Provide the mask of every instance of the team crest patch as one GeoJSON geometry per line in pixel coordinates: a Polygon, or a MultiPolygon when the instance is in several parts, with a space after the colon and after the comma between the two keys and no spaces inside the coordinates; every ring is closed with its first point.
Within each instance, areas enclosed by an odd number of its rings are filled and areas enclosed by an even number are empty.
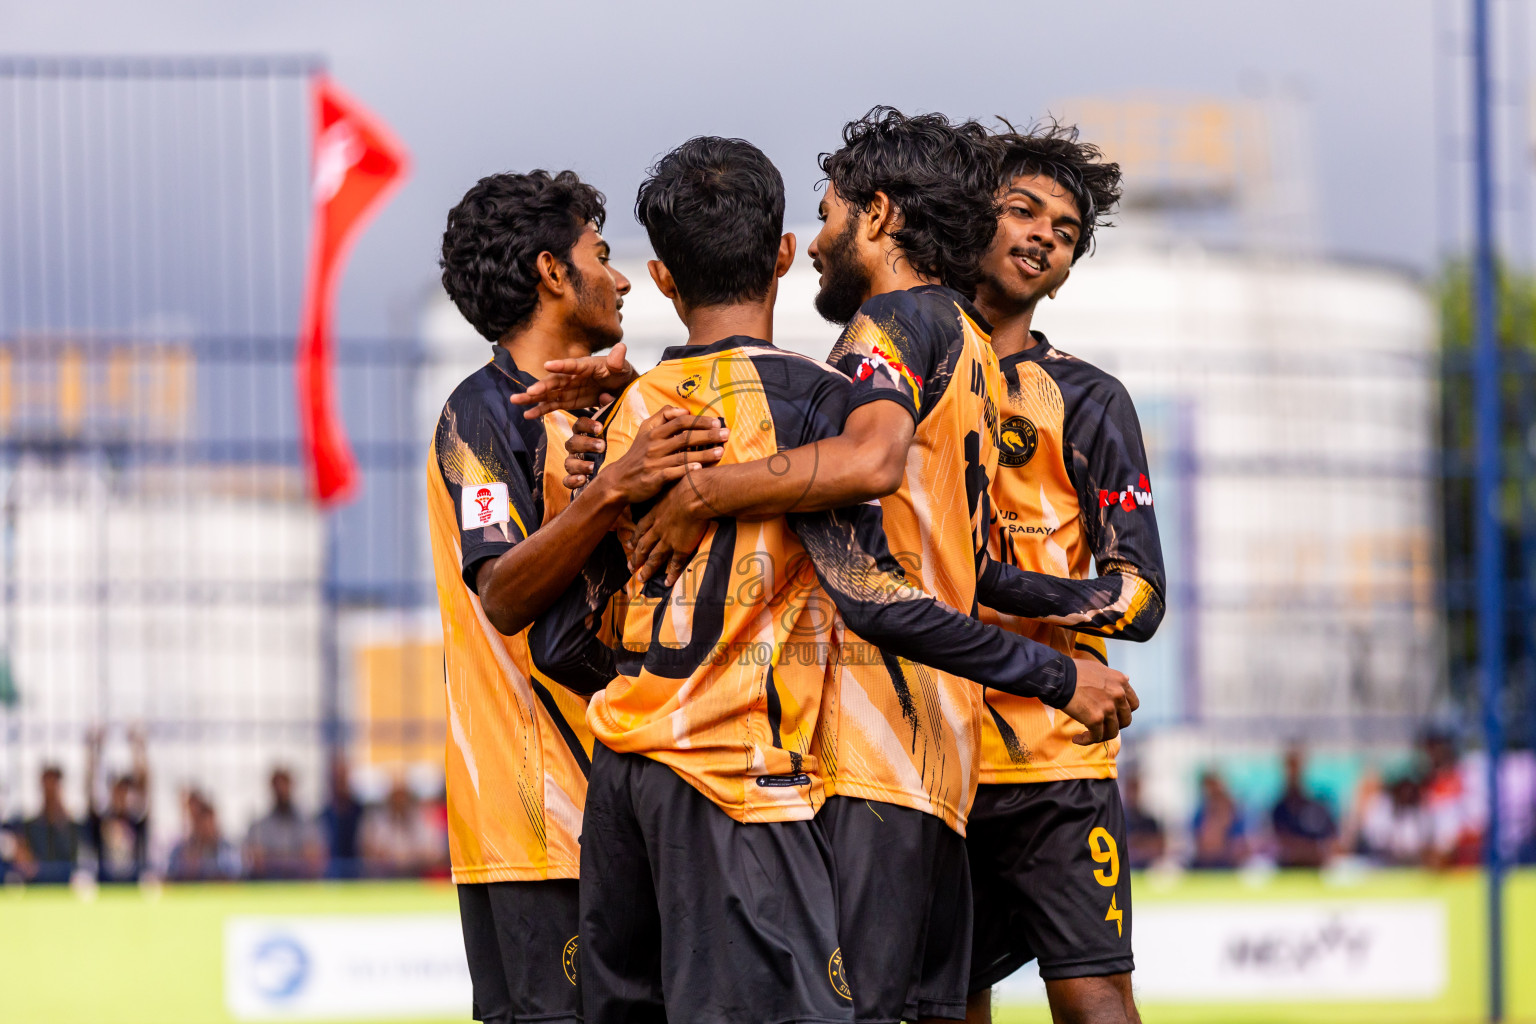
{"type": "Polygon", "coordinates": [[[697,390],[700,384],[701,378],[699,374],[694,374],[685,379],[678,384],[675,389],[679,396],[685,398],[691,397],[697,390]]]}
{"type": "Polygon", "coordinates": [[[565,945],[562,957],[562,964],[565,975],[573,986],[578,983],[577,963],[578,953],[578,943],[579,935],[572,937],[565,945]]]}
{"type": "Polygon", "coordinates": [[[1002,466],[1017,468],[1026,465],[1031,459],[1038,445],[1038,431],[1028,418],[1015,416],[1004,421],[999,432],[999,461],[1002,466]]]}
{"type": "Polygon", "coordinates": [[[829,980],[835,992],[843,998],[851,1001],[852,997],[843,968],[843,960],[839,946],[832,954],[828,961],[829,980]]]}
{"type": "Polygon", "coordinates": [[[476,485],[465,485],[462,489],[462,528],[475,529],[510,521],[511,515],[508,485],[502,481],[476,485]]]}

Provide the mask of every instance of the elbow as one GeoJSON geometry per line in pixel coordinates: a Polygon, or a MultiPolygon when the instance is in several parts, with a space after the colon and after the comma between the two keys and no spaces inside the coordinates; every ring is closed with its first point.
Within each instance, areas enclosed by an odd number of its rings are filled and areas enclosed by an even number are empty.
{"type": "Polygon", "coordinates": [[[874,500],[894,494],[900,487],[904,479],[905,471],[904,462],[898,459],[886,459],[877,463],[866,472],[861,472],[860,477],[868,481],[868,488],[872,492],[867,500],[874,500]]]}
{"type": "Polygon", "coordinates": [[[1154,635],[1164,616],[1166,606],[1158,599],[1148,603],[1146,607],[1123,627],[1113,638],[1126,641],[1140,643],[1150,640],[1154,635]]]}
{"type": "Polygon", "coordinates": [[[532,622],[532,618],[523,614],[521,609],[515,607],[510,603],[488,594],[481,598],[481,606],[487,620],[504,636],[514,636],[521,632],[532,622]]]}

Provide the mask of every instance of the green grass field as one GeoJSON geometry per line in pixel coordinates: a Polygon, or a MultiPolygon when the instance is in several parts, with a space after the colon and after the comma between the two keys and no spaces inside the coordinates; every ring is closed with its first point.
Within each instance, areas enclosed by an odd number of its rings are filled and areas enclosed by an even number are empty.
{"type": "MultiPolygon", "coordinates": [[[[224,921],[230,915],[350,916],[457,913],[453,887],[440,883],[193,886],[102,891],[85,899],[68,890],[16,889],[0,893],[0,962],[5,980],[0,989],[0,1018],[9,1024],[209,1024],[234,1020],[224,1004],[224,921]]],[[[1233,876],[1184,876],[1175,880],[1138,878],[1135,906],[1196,905],[1230,901],[1433,900],[1446,906],[1450,980],[1440,998],[1423,1003],[1289,1003],[1270,1007],[1223,1004],[1175,1005],[1146,1001],[1142,1008],[1148,1024],[1323,1024],[1327,1022],[1470,1022],[1483,1019],[1485,956],[1482,882],[1476,873],[1437,875],[1398,872],[1373,874],[1344,886],[1308,874],[1281,874],[1258,883],[1233,876]]],[[[1513,875],[1508,892],[1509,1020],[1536,1022],[1536,871],[1513,875]]],[[[999,1006],[999,1024],[1049,1021],[1043,1006],[999,1006]]]]}

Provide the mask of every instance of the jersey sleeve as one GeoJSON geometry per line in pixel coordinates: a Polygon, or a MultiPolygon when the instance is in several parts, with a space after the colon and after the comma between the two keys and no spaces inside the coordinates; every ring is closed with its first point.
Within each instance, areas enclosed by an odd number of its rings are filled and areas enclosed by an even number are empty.
{"type": "Polygon", "coordinates": [[[777,446],[780,451],[797,448],[836,436],[842,432],[852,394],[847,378],[824,364],[798,356],[777,353],[753,360],[769,409],[777,446]]]}
{"type": "Polygon", "coordinates": [[[790,516],[790,521],[810,557],[818,579],[854,633],[884,651],[1019,696],[1036,697],[1052,707],[1063,708],[1076,690],[1076,667],[1070,658],[1041,644],[980,621],[947,606],[907,582],[887,546],[879,506],[872,503],[845,509],[790,516]]]}
{"type": "MultiPolygon", "coordinates": [[[[600,542],[578,575],[548,610],[536,620],[529,632],[530,655],[536,668],[561,685],[585,696],[602,690],[620,671],[622,630],[610,627],[616,616],[621,620],[625,603],[616,599],[631,576],[624,551],[616,533],[610,531],[600,542]]],[[[633,442],[636,424],[625,408],[623,395],[600,417],[604,427],[605,451],[595,457],[598,473],[607,460],[621,459],[633,442]]]]}
{"type": "Polygon", "coordinates": [[[539,525],[538,484],[529,476],[537,457],[510,423],[511,414],[490,408],[487,395],[472,390],[468,395],[453,395],[440,417],[434,445],[436,462],[458,518],[462,573],[467,586],[477,593],[476,573],[482,561],[499,556],[523,540],[539,525]]]}
{"type": "Polygon", "coordinates": [[[930,305],[908,291],[897,291],[871,297],[860,309],[841,335],[828,362],[852,379],[852,392],[848,407],[848,413],[868,402],[886,400],[898,402],[918,422],[927,414],[929,391],[925,389],[945,366],[959,325],[958,314],[951,324],[930,305]]]}
{"type": "Polygon", "coordinates": [[[1063,427],[1063,459],[1079,500],[1085,539],[1094,556],[1098,577],[1079,580],[1056,577],[989,560],[978,582],[978,600],[999,611],[1114,639],[1145,641],[1153,635],[1164,614],[1165,575],[1143,439],[1133,403],[1119,382],[1100,374],[1089,380],[1078,380],[1079,373],[1065,373],[1058,377],[1068,411],[1063,427]]]}

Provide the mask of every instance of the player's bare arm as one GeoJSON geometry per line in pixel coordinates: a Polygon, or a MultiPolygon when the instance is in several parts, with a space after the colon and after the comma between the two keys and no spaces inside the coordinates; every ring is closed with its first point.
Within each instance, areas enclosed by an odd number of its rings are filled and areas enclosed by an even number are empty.
{"type": "Polygon", "coordinates": [[[613,528],[630,504],[651,499],[666,485],[721,458],[728,432],[715,418],[685,415],[678,409],[668,407],[644,422],[631,449],[601,472],[564,511],[523,541],[494,559],[487,560],[477,571],[477,588],[488,619],[502,634],[515,635],[548,609],[580,571],[601,539],[613,528]]]}
{"type": "Polygon", "coordinates": [[[891,402],[875,402],[859,407],[850,414],[841,435],[781,453],[769,459],[713,468],[688,475],[639,521],[629,558],[643,581],[667,568],[667,583],[674,582],[698,544],[706,524],[717,516],[754,519],[795,512],[812,512],[845,507],[883,498],[899,489],[915,427],[909,413],[891,402]]]}

